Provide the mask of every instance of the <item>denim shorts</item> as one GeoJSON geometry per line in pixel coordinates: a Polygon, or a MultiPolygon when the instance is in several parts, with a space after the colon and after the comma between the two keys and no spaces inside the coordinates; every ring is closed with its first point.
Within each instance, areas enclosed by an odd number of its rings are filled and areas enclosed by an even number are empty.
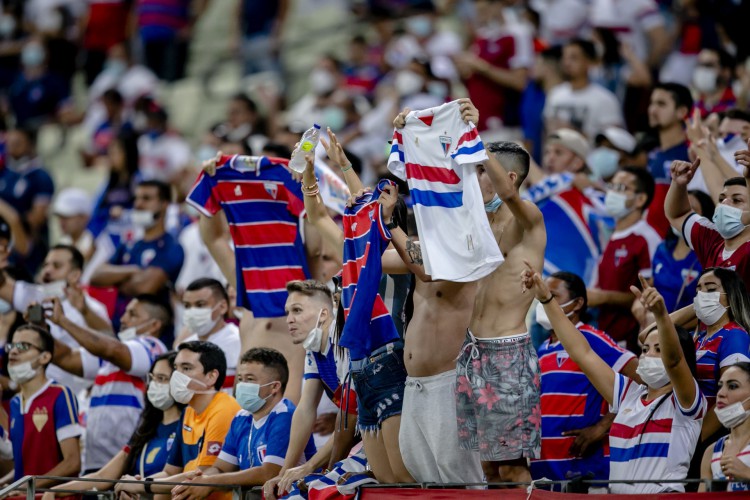
{"type": "Polygon", "coordinates": [[[352,361],[351,377],[357,394],[358,412],[358,428],[361,433],[379,430],[383,421],[391,417],[401,415],[406,375],[406,371],[403,359],[403,341],[397,341],[386,345],[374,351],[369,357],[362,360],[352,361]]]}

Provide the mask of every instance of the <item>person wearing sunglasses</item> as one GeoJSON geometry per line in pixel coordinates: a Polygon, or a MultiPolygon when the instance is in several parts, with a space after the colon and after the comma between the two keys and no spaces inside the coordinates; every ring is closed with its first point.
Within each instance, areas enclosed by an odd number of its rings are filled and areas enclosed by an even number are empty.
{"type": "MultiPolygon", "coordinates": [[[[15,468],[0,480],[0,484],[5,485],[29,475],[62,476],[77,476],[81,468],[80,447],[79,441],[83,431],[78,419],[78,403],[75,395],[70,388],[58,384],[46,376],[46,368],[52,361],[54,350],[54,339],[47,329],[26,323],[14,331],[5,347],[8,357],[8,370],[11,378],[19,387],[19,393],[14,396],[10,405],[10,447],[5,439],[0,445],[0,456],[13,459],[15,468]]],[[[56,483],[52,480],[37,480],[36,487],[48,487],[56,483]]]]}

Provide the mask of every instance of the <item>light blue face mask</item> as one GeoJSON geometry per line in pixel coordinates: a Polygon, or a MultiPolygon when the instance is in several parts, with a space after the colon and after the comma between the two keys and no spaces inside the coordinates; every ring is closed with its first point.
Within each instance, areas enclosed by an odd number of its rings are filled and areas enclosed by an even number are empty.
{"type": "Polygon", "coordinates": [[[12,305],[8,302],[4,300],[0,299],[0,315],[4,315],[13,310],[13,309],[12,305]]]}
{"type": "Polygon", "coordinates": [[[330,127],[332,131],[337,132],[341,131],[346,126],[346,114],[344,110],[337,106],[327,106],[322,113],[322,119],[323,123],[330,127]]]}
{"type": "Polygon", "coordinates": [[[592,176],[593,180],[605,180],[611,178],[616,172],[619,166],[620,156],[618,152],[608,148],[600,147],[591,152],[586,159],[588,165],[592,172],[592,176]]]}
{"type": "Polygon", "coordinates": [[[719,204],[716,208],[713,217],[713,221],[716,226],[717,230],[724,239],[729,239],[734,237],[741,233],[746,226],[741,222],[742,210],[725,204],[719,204]]]}
{"type": "Polygon", "coordinates": [[[490,202],[486,203],[485,204],[485,211],[488,213],[494,213],[499,209],[503,202],[496,193],[493,198],[490,202]]]}
{"type": "Polygon", "coordinates": [[[262,409],[266,402],[273,395],[270,395],[265,398],[259,397],[259,392],[260,388],[275,383],[274,381],[263,385],[251,382],[241,382],[236,385],[235,390],[235,398],[242,408],[251,413],[254,413],[262,409]]]}

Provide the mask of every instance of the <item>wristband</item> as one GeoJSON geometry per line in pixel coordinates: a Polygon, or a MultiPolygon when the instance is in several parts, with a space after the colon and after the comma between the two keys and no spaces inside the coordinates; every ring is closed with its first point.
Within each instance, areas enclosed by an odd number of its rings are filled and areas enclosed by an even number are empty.
{"type": "Polygon", "coordinates": [[[155,480],[151,477],[148,477],[144,479],[144,491],[148,494],[152,494],[151,485],[151,483],[155,480]]]}
{"type": "Polygon", "coordinates": [[[341,168],[342,172],[346,172],[352,169],[352,165],[353,164],[349,163],[348,166],[344,167],[341,168]]]}
{"type": "Polygon", "coordinates": [[[392,217],[391,222],[385,224],[386,229],[393,230],[398,227],[398,226],[395,220],[392,217]]]}
{"type": "Polygon", "coordinates": [[[540,303],[544,305],[547,304],[553,300],[554,296],[553,295],[549,295],[551,296],[546,300],[542,301],[541,299],[540,302],[540,303]]]}

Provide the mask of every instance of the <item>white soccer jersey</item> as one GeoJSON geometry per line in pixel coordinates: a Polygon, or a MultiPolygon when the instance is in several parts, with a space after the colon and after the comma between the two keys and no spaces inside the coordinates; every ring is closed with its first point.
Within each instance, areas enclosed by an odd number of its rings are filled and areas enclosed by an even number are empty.
{"type": "MultiPolygon", "coordinates": [[[[645,480],[680,480],[686,478],[691,459],[698,441],[707,404],[704,397],[695,381],[696,397],[690,408],[682,408],[673,392],[645,404],[643,399],[649,389],[620,374],[615,374],[614,401],[609,410],[617,414],[610,430],[610,480],[640,479],[645,480]]],[[[621,494],[636,494],[684,491],[684,483],[620,484],[611,484],[611,492],[621,494]]]]}
{"type": "Polygon", "coordinates": [[[485,211],[475,166],[488,159],[483,144],[474,125],[463,122],[457,100],[437,107],[408,113],[404,129],[394,131],[388,167],[391,172],[408,182],[419,234],[425,270],[433,279],[461,282],[475,281],[491,273],[504,259],[492,232],[485,211]]]}

